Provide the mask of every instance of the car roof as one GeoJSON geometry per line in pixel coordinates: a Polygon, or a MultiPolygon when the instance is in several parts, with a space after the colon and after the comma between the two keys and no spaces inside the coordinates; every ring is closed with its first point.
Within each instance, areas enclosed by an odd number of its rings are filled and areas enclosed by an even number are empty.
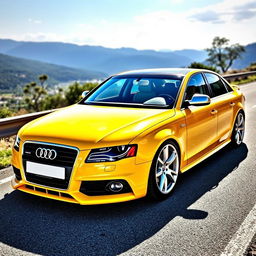
{"type": "Polygon", "coordinates": [[[152,76],[172,76],[183,77],[187,74],[192,71],[199,71],[199,69],[185,68],[157,68],[155,69],[145,69],[128,71],[117,74],[114,76],[143,76],[147,75],[152,76]]]}

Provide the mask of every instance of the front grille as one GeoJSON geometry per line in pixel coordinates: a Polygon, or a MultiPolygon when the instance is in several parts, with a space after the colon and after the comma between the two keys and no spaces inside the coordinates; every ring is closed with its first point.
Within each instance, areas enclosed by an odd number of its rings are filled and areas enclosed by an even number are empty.
{"type": "Polygon", "coordinates": [[[45,189],[29,185],[25,185],[25,189],[26,188],[30,190],[36,191],[47,194],[52,195],[58,196],[59,197],[63,197],[71,199],[74,199],[70,194],[59,192],[47,189],[45,189]]]}
{"type": "Polygon", "coordinates": [[[78,153],[78,149],[63,146],[59,145],[43,143],[37,142],[38,143],[26,142],[23,148],[23,156],[22,154],[23,165],[26,177],[26,180],[33,183],[50,187],[63,189],[67,189],[74,164],[78,153]],[[64,180],[56,178],[48,177],[40,175],[29,173],[26,172],[26,167],[27,161],[47,165],[53,166],[64,167],[65,169],[65,178],[64,180]],[[57,153],[57,157],[53,160],[42,158],[37,157],[36,152],[37,148],[42,148],[51,150],[55,150],[57,153]]]}

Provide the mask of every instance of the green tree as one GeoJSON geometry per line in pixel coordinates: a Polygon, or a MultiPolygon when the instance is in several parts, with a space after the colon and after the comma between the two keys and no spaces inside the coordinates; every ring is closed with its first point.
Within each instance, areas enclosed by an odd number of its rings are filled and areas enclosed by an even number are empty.
{"type": "Polygon", "coordinates": [[[81,96],[83,91],[89,91],[96,87],[99,84],[95,83],[86,83],[82,85],[77,82],[76,82],[69,86],[65,93],[65,97],[67,101],[67,104],[70,105],[76,103],[80,100],[81,100],[81,96]]]}
{"type": "Polygon", "coordinates": [[[215,37],[212,43],[212,47],[205,50],[208,52],[208,57],[207,61],[212,65],[216,67],[220,67],[221,71],[224,73],[231,67],[235,59],[240,58],[241,58],[241,53],[245,51],[245,48],[239,44],[237,44],[229,45],[229,39],[223,37],[223,38],[219,37],[215,37]]]}
{"type": "Polygon", "coordinates": [[[47,91],[41,86],[36,84],[36,82],[31,82],[25,86],[23,90],[25,98],[26,108],[28,111],[37,112],[43,110],[43,108],[44,100],[47,94],[47,91]]]}
{"type": "Polygon", "coordinates": [[[60,108],[66,106],[67,106],[67,100],[65,99],[65,95],[63,90],[62,88],[58,88],[55,92],[55,93],[51,95],[47,95],[45,99],[44,98],[43,108],[44,110],[60,108]]]}
{"type": "Polygon", "coordinates": [[[48,78],[49,77],[45,74],[43,74],[38,77],[38,78],[41,84],[41,87],[46,88],[46,87],[45,83],[48,78]]]}
{"type": "Polygon", "coordinates": [[[201,69],[211,70],[215,72],[219,72],[218,69],[212,66],[210,66],[203,64],[199,62],[195,62],[191,63],[188,67],[188,68],[192,68],[201,69]]]}

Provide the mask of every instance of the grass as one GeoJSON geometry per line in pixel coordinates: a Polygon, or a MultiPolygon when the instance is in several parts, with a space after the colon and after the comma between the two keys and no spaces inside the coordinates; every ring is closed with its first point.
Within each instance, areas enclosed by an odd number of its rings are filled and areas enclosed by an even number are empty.
{"type": "Polygon", "coordinates": [[[11,138],[1,139],[0,142],[0,169],[10,166],[11,162],[12,149],[11,149],[14,142],[14,137],[9,137],[11,138]]]}
{"type": "Polygon", "coordinates": [[[235,85],[239,85],[248,83],[256,81],[256,75],[252,75],[254,76],[249,76],[248,78],[236,81],[231,82],[231,84],[235,85]]]}

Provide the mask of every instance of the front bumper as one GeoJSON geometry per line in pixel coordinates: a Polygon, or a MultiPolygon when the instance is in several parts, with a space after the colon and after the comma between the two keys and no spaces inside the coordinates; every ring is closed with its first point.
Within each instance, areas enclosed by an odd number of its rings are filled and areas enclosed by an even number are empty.
{"type": "Polygon", "coordinates": [[[106,163],[86,163],[84,162],[90,150],[80,151],[75,162],[70,179],[68,189],[62,189],[50,187],[39,184],[35,184],[31,182],[27,181],[25,172],[23,167],[21,153],[13,150],[13,156],[12,161],[13,167],[20,170],[20,178],[14,178],[12,181],[13,188],[24,192],[43,197],[67,202],[80,204],[84,205],[103,204],[122,202],[137,199],[145,196],[147,192],[147,188],[148,178],[151,162],[148,162],[140,164],[136,164],[136,158],[134,157],[120,160],[116,162],[106,163]],[[113,180],[123,180],[128,183],[130,188],[129,192],[115,194],[97,195],[87,195],[81,192],[81,186],[84,181],[111,181],[113,180]]]}

